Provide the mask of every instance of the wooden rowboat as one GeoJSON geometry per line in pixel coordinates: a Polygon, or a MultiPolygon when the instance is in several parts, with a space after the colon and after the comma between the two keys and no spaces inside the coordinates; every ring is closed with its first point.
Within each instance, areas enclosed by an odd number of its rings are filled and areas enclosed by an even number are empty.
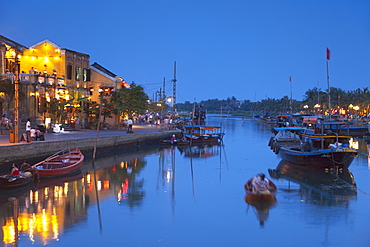
{"type": "Polygon", "coordinates": [[[38,163],[31,167],[36,169],[37,174],[40,178],[47,177],[52,177],[64,175],[75,171],[81,167],[84,159],[84,156],[78,148],[74,150],[66,153],[62,153],[64,150],[61,151],[38,163]]]}
{"type": "Polygon", "coordinates": [[[276,201],[275,195],[277,191],[277,188],[275,184],[270,180],[269,181],[269,194],[257,193],[254,192],[252,182],[253,178],[249,180],[244,186],[246,194],[246,200],[250,201],[261,200],[268,201],[272,201],[270,202],[276,201]]]}
{"type": "Polygon", "coordinates": [[[4,189],[7,188],[11,188],[20,187],[28,184],[33,181],[33,177],[32,175],[28,176],[16,175],[2,175],[4,176],[0,176],[0,188],[4,189]]]}

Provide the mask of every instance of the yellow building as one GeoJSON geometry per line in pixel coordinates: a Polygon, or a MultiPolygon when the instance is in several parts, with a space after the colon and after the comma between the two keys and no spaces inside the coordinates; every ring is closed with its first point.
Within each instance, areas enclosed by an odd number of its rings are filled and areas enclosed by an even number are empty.
{"type": "MultiPolygon", "coordinates": [[[[67,105],[69,114],[67,119],[64,124],[72,124],[74,118],[79,117],[82,124],[82,128],[87,127],[89,121],[88,115],[82,112],[88,112],[89,104],[81,101],[80,98],[88,98],[93,102],[100,103],[99,99],[99,95],[103,95],[109,97],[112,92],[122,87],[130,87],[124,80],[97,63],[90,65],[90,56],[86,54],[63,48],[56,44],[46,39],[33,45],[28,48],[0,35],[0,75],[8,74],[9,79],[13,81],[16,79],[17,64],[19,64],[19,79],[23,96],[28,96],[21,98],[20,104],[20,120],[24,122],[27,118],[31,118],[33,123],[49,125],[58,122],[55,116],[50,115],[45,109],[46,102],[56,99],[60,102],[67,101],[71,99],[75,99],[74,103],[67,105]]],[[[1,115],[3,112],[2,100],[0,96],[1,115]]],[[[8,116],[12,117],[12,112],[5,110],[8,116]]],[[[12,109],[9,102],[8,108],[12,109]]]]}
{"type": "MultiPolygon", "coordinates": [[[[131,87],[123,79],[107,69],[101,65],[95,62],[90,66],[91,70],[91,86],[89,87],[91,100],[93,103],[100,102],[99,96],[105,97],[109,97],[114,91],[119,89],[123,87],[127,88],[131,87]]],[[[119,123],[117,115],[116,117],[106,119],[106,123],[111,126],[118,127],[119,123]]]]}

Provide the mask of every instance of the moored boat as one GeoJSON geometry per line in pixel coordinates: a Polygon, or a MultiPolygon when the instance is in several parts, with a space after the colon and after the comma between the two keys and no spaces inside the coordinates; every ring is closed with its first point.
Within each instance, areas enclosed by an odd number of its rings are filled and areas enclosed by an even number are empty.
{"type": "Polygon", "coordinates": [[[300,165],[315,167],[321,167],[328,168],[337,166],[348,168],[354,159],[358,154],[358,150],[350,146],[351,136],[342,136],[334,133],[332,134],[302,134],[302,143],[299,147],[291,146],[280,146],[278,152],[281,158],[285,161],[300,165]]]}
{"type": "Polygon", "coordinates": [[[2,189],[19,187],[24,186],[28,184],[33,181],[33,177],[31,173],[30,176],[16,175],[4,175],[0,176],[0,188],[2,189]]]}
{"type": "Polygon", "coordinates": [[[279,148],[282,146],[292,146],[296,147],[300,145],[301,143],[301,134],[304,130],[304,128],[302,127],[274,127],[273,126],[272,131],[274,134],[274,136],[270,138],[268,145],[276,154],[279,152],[279,148]]]}
{"type": "Polygon", "coordinates": [[[31,167],[36,169],[39,177],[41,178],[46,177],[51,177],[64,175],[75,171],[81,167],[84,159],[84,156],[78,148],[74,150],[62,154],[63,150],[36,164],[31,167]]]}
{"type": "Polygon", "coordinates": [[[193,143],[217,143],[222,140],[224,134],[225,133],[221,132],[221,127],[213,126],[192,125],[188,125],[190,126],[184,126],[183,136],[189,141],[193,143]]]}
{"type": "Polygon", "coordinates": [[[277,115],[276,119],[277,123],[277,127],[288,127],[289,125],[289,120],[290,114],[284,113],[282,114],[277,115]]]}
{"type": "MultiPolygon", "coordinates": [[[[299,138],[294,145],[292,141],[292,137],[287,138],[288,142],[285,145],[283,141],[270,142],[275,153],[279,154],[284,161],[290,162],[299,165],[328,168],[336,166],[348,168],[358,153],[358,150],[352,146],[352,136],[342,134],[341,127],[344,123],[330,122],[322,122],[319,118],[315,121],[304,121],[305,127],[300,127],[302,128],[298,134],[299,138]]],[[[286,131],[292,131],[288,127],[286,131]]],[[[284,130],[284,128],[274,128],[276,129],[280,129],[284,130]]]]}
{"type": "Polygon", "coordinates": [[[346,122],[345,125],[342,125],[342,132],[346,133],[354,137],[361,137],[365,135],[369,132],[370,128],[370,124],[366,123],[368,122],[356,123],[346,122]]]}

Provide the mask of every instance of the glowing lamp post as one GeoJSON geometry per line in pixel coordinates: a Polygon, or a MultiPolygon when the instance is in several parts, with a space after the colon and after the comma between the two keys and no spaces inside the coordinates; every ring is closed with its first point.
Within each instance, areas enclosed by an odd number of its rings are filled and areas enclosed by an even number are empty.
{"type": "Polygon", "coordinates": [[[320,110],[320,106],[321,108],[320,103],[319,105],[318,103],[314,105],[314,107],[318,113],[320,110]]]}
{"type": "Polygon", "coordinates": [[[308,105],[304,105],[303,107],[305,110],[306,112],[309,107],[308,105]]]}
{"type": "Polygon", "coordinates": [[[360,108],[359,106],[354,106],[353,108],[356,112],[357,116],[358,114],[358,112],[360,108]]]}
{"type": "Polygon", "coordinates": [[[348,106],[349,110],[349,114],[352,115],[353,115],[353,106],[354,108],[353,104],[351,104],[348,106]]]}

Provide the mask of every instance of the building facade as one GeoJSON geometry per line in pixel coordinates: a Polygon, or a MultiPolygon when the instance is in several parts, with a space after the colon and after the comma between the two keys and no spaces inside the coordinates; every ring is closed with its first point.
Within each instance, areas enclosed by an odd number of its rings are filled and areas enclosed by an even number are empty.
{"type": "MultiPolygon", "coordinates": [[[[75,121],[78,117],[80,126],[77,126],[83,128],[88,126],[89,118],[89,110],[90,102],[94,103],[99,103],[99,95],[103,94],[108,97],[112,92],[124,86],[129,87],[122,79],[100,65],[95,63],[90,66],[90,55],[64,48],[46,39],[31,46],[29,48],[0,35],[0,74],[5,79],[14,83],[18,78],[20,91],[19,98],[20,123],[25,122],[27,118],[31,118],[31,121],[35,124],[44,124],[47,128],[56,123],[74,127],[75,121]],[[62,108],[68,113],[65,117],[51,112],[51,106],[62,108]],[[60,122],[62,118],[64,122],[60,122]]],[[[13,115],[13,106],[12,95],[8,94],[0,94],[0,113],[5,114],[11,119],[13,115]]]]}

